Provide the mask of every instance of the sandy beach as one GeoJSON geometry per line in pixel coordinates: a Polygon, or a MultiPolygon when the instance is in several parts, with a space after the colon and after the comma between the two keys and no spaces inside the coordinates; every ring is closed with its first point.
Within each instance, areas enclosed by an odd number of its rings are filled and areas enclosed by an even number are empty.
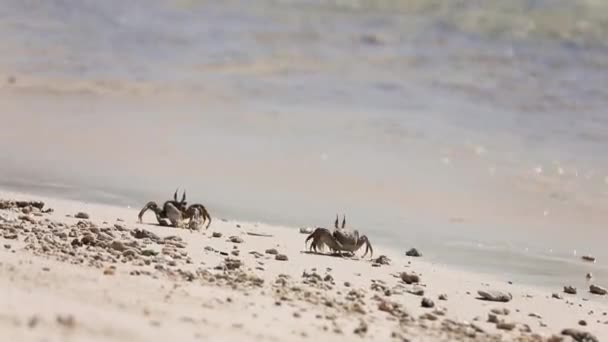
{"type": "MultiPolygon", "coordinates": [[[[502,279],[450,269],[427,262],[424,257],[409,257],[403,252],[416,244],[412,241],[400,252],[374,244],[373,236],[368,236],[374,248],[373,258],[362,258],[363,248],[355,258],[306,253],[304,242],[306,236],[297,227],[279,227],[256,223],[227,221],[215,216],[209,230],[192,231],[155,225],[154,213],[146,213],[142,224],[137,222],[138,208],[124,208],[1,191],[0,230],[2,238],[0,257],[0,326],[7,341],[162,341],[168,340],[259,341],[361,340],[432,341],[569,341],[600,341],[608,338],[607,296],[591,294],[588,288],[577,288],[577,294],[566,294],[562,288],[551,290],[524,286],[502,279]],[[479,291],[508,297],[506,302],[482,300],[479,291]],[[74,218],[79,212],[88,214],[89,218],[74,218]],[[30,203],[17,201],[41,201],[45,204],[30,203]]],[[[332,228],[332,218],[328,218],[328,228],[332,228]]]]}

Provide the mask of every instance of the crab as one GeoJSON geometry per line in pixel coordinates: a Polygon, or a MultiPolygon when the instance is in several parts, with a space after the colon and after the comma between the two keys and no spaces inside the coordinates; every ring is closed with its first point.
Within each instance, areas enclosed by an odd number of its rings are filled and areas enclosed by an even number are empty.
{"type": "Polygon", "coordinates": [[[187,206],[186,197],[186,191],[182,194],[182,198],[178,202],[178,190],[176,190],[173,197],[173,200],[169,200],[163,203],[162,210],[155,201],[148,202],[142,209],[138,215],[139,221],[141,224],[144,213],[148,210],[153,210],[160,226],[167,226],[178,227],[182,225],[184,220],[188,219],[189,221],[188,227],[191,229],[195,228],[203,224],[207,221],[206,229],[208,228],[212,221],[208,212],[204,206],[198,203],[187,206]]]}
{"type": "Polygon", "coordinates": [[[330,250],[332,252],[342,255],[342,252],[347,252],[352,255],[364,245],[366,246],[364,257],[370,252],[370,257],[373,256],[373,249],[368,239],[364,234],[360,236],[358,230],[345,230],[346,221],[344,215],[341,227],[339,227],[339,219],[337,215],[334,225],[335,229],[332,234],[328,229],[320,227],[315,229],[306,239],[305,244],[307,244],[309,240],[312,240],[309,250],[316,252],[323,249],[326,245],[330,250]]]}

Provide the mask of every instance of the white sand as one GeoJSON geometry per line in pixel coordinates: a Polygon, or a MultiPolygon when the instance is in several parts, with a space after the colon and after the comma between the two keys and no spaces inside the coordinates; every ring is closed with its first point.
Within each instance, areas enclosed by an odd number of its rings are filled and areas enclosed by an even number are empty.
{"type": "MultiPolygon", "coordinates": [[[[7,232],[7,221],[0,220],[0,243],[11,247],[0,247],[0,329],[3,341],[158,341],[177,340],[259,341],[332,340],[356,339],[373,340],[408,339],[414,341],[457,340],[489,340],[491,334],[506,340],[542,340],[567,328],[575,328],[592,333],[600,340],[608,339],[608,298],[589,294],[587,289],[579,289],[578,295],[568,295],[557,289],[564,299],[554,299],[547,290],[507,283],[507,279],[492,279],[487,276],[448,269],[427,262],[422,258],[404,257],[401,252],[374,245],[374,257],[385,255],[392,260],[391,264],[373,268],[369,258],[353,259],[303,253],[305,236],[298,229],[241,222],[225,222],[215,217],[210,229],[197,232],[156,226],[153,213],[146,214],[143,225],[136,222],[138,209],[121,208],[0,191],[0,200],[43,200],[55,213],[32,217],[40,222],[46,218],[72,225],[81,220],[65,217],[82,211],[91,215],[90,220],[101,228],[122,224],[128,229],[143,228],[163,237],[173,235],[182,237],[191,265],[178,258],[175,266],[162,265],[173,272],[155,270],[154,264],[138,266],[118,258],[114,275],[103,274],[112,263],[103,261],[101,268],[86,266],[94,253],[84,252],[90,247],[76,247],[74,256],[25,250],[27,232],[21,232],[17,240],[2,239],[2,231],[7,232]],[[222,263],[226,256],[204,249],[208,246],[229,253],[238,248],[239,256],[229,256],[241,260],[243,274],[254,275],[264,280],[261,288],[235,282],[236,271],[227,273],[233,280],[209,282],[209,278],[226,271],[213,269],[222,263]],[[477,290],[508,290],[514,299],[506,304],[477,300],[477,290]],[[495,324],[486,321],[492,308],[507,308],[511,313],[498,319],[518,324],[512,331],[498,330],[495,324]],[[424,297],[406,293],[415,285],[406,285],[395,275],[404,272],[420,274],[424,297]],[[330,274],[334,281],[321,281],[325,289],[302,283],[302,272],[312,272],[313,267],[322,278],[330,274]],[[387,313],[378,309],[384,301],[398,303],[409,315],[387,313]],[[207,272],[189,282],[174,274],[177,269],[207,272]],[[364,314],[354,309],[354,301],[345,297],[353,289],[364,295],[360,304],[364,314]],[[278,261],[264,250],[274,248],[288,257],[289,261],[278,261]],[[421,308],[422,297],[433,299],[434,309],[421,308]],[[373,281],[382,282],[391,293],[372,289],[373,281]],[[353,331],[364,322],[368,331],[357,336],[353,331]],[[238,244],[228,242],[228,236],[240,236],[245,242],[238,244]],[[57,317],[73,317],[73,324],[60,324],[57,317]],[[275,283],[280,274],[288,275],[285,286],[275,283]],[[149,271],[150,275],[129,275],[132,270],[149,271]],[[266,233],[273,237],[250,236],[247,232],[266,233]],[[421,315],[433,313],[436,320],[422,319],[421,315]],[[222,238],[211,238],[211,232],[222,232],[222,238]],[[438,294],[447,294],[448,301],[438,300],[438,294]],[[450,320],[463,324],[459,332],[456,324],[449,325],[450,320]],[[488,334],[476,332],[469,322],[488,334]],[[71,264],[80,257],[84,264],[71,264]],[[579,320],[585,320],[588,326],[579,326],[579,320]],[[525,323],[532,333],[523,333],[525,323]],[[263,254],[257,259],[251,251],[263,254]],[[531,313],[539,314],[542,318],[530,317],[531,313]]],[[[0,210],[0,215],[9,221],[18,217],[16,211],[0,210]]],[[[116,231],[115,240],[129,240],[129,233],[116,231]]],[[[153,244],[146,247],[160,251],[162,246],[153,244]]]]}

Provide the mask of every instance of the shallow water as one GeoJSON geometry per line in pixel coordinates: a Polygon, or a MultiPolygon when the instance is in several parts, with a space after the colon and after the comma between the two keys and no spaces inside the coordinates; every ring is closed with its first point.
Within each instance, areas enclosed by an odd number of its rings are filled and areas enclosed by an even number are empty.
{"type": "Polygon", "coordinates": [[[372,240],[399,248],[421,246],[433,260],[513,276],[533,283],[552,284],[583,280],[588,267],[605,281],[605,223],[608,216],[608,157],[604,152],[608,137],[608,4],[602,1],[236,1],[44,1],[2,0],[0,10],[0,73],[16,78],[1,87],[0,172],[2,186],[88,200],[138,206],[150,199],[161,201],[179,186],[187,188],[191,201],[203,201],[215,215],[296,225],[330,225],[336,212],[348,214],[349,223],[365,231],[372,240]],[[597,254],[600,264],[580,265],[580,254],[597,254]]]}

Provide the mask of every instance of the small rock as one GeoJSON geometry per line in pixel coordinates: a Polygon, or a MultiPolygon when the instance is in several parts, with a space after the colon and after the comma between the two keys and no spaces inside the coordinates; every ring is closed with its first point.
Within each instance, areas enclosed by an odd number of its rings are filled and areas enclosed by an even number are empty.
{"type": "Polygon", "coordinates": [[[6,249],[10,249],[11,247],[11,245],[9,244],[4,244],[4,248],[6,249]]]}
{"type": "Polygon", "coordinates": [[[220,238],[222,237],[222,233],[220,232],[213,232],[212,235],[213,238],[220,238]]]}
{"type": "Polygon", "coordinates": [[[115,250],[120,252],[124,252],[127,248],[121,241],[115,240],[111,243],[110,247],[115,250]]]}
{"type": "Polygon", "coordinates": [[[433,308],[435,304],[434,303],[430,298],[425,298],[427,297],[423,298],[421,302],[421,306],[424,308],[433,308]]]}
{"type": "Polygon", "coordinates": [[[106,268],[103,272],[104,275],[114,275],[115,273],[115,269],[110,267],[111,268],[106,268]]]}
{"type": "Polygon", "coordinates": [[[233,243],[243,243],[244,240],[240,237],[236,236],[231,236],[230,238],[229,236],[229,241],[233,243]]]}
{"type": "Polygon", "coordinates": [[[82,238],[81,241],[82,245],[94,245],[95,241],[95,237],[90,233],[86,233],[82,238]]]}
{"type": "Polygon", "coordinates": [[[73,217],[80,219],[89,219],[90,217],[88,213],[83,212],[79,212],[73,217]]]}
{"type": "Polygon", "coordinates": [[[266,254],[277,255],[278,253],[278,251],[276,249],[272,248],[270,249],[266,249],[265,252],[266,254]]]}
{"type": "Polygon", "coordinates": [[[406,272],[402,272],[400,275],[401,279],[407,284],[419,283],[420,279],[421,278],[417,275],[413,274],[409,274],[406,272]]]}
{"type": "Polygon", "coordinates": [[[18,237],[19,236],[15,233],[6,233],[3,235],[4,239],[12,240],[16,240],[18,237]]]}
{"type": "Polygon", "coordinates": [[[438,297],[439,301],[440,300],[446,301],[448,298],[447,294],[440,294],[438,297]]]}
{"type": "Polygon", "coordinates": [[[58,324],[59,324],[65,327],[71,328],[75,326],[75,320],[73,316],[71,315],[64,316],[58,315],[56,318],[58,324]]]}
{"type": "Polygon", "coordinates": [[[572,337],[575,341],[580,342],[599,342],[599,339],[590,333],[575,329],[565,329],[560,333],[563,335],[572,337]]]}
{"type": "Polygon", "coordinates": [[[593,276],[591,272],[590,272],[586,274],[586,279],[590,280],[591,278],[592,280],[593,276]]]}
{"type": "Polygon", "coordinates": [[[311,234],[313,231],[314,230],[310,227],[303,227],[299,229],[299,232],[302,234],[311,234]]]}
{"type": "Polygon", "coordinates": [[[559,293],[553,293],[552,296],[552,298],[556,299],[560,299],[561,301],[562,297],[559,293]]]}
{"type": "Polygon", "coordinates": [[[584,320],[579,320],[578,324],[582,326],[586,326],[587,324],[588,323],[584,320]]]}
{"type": "Polygon", "coordinates": [[[224,260],[224,264],[227,270],[233,270],[241,267],[242,266],[242,262],[238,259],[233,259],[227,258],[224,260]]]}
{"type": "Polygon", "coordinates": [[[405,256],[416,257],[420,257],[423,255],[415,248],[413,248],[409,250],[405,253],[407,255],[405,256]]]}
{"type": "Polygon", "coordinates": [[[35,328],[38,324],[40,320],[38,316],[32,316],[28,321],[28,327],[31,328],[35,328]]]}
{"type": "Polygon", "coordinates": [[[593,262],[593,264],[596,260],[597,259],[593,256],[589,255],[585,255],[581,257],[582,259],[583,260],[589,262],[593,262]]]}
{"type": "Polygon", "coordinates": [[[155,251],[150,249],[145,249],[147,250],[144,250],[140,253],[144,256],[154,256],[158,254],[159,253],[155,251]]]}
{"type": "Polygon", "coordinates": [[[596,285],[592,285],[594,284],[590,285],[590,292],[593,294],[602,295],[606,295],[608,292],[608,291],[606,288],[596,285]]]}
{"type": "Polygon", "coordinates": [[[278,254],[275,256],[275,260],[283,261],[287,261],[288,259],[288,257],[286,255],[282,254],[278,254]]]}
{"type": "Polygon", "coordinates": [[[137,251],[134,249],[128,249],[124,251],[122,255],[124,256],[122,257],[133,257],[137,255],[137,251]]]}
{"type": "Polygon", "coordinates": [[[480,297],[480,299],[489,301],[500,302],[508,302],[512,299],[512,295],[510,293],[506,292],[499,291],[493,290],[486,291],[482,290],[479,290],[478,293],[480,297]]]}
{"type": "Polygon", "coordinates": [[[493,308],[495,309],[491,309],[491,311],[493,314],[500,315],[508,315],[510,314],[510,310],[506,308],[493,308]]]}
{"type": "Polygon", "coordinates": [[[515,328],[516,324],[511,322],[499,322],[496,324],[496,328],[500,330],[504,330],[509,331],[513,330],[515,328]]]}
{"type": "Polygon", "coordinates": [[[351,286],[350,282],[346,281],[345,283],[344,281],[344,286],[346,287],[350,287],[351,286]]]}
{"type": "Polygon", "coordinates": [[[527,316],[539,319],[542,319],[542,316],[537,313],[531,312],[533,313],[531,313],[527,316]]]}
{"type": "Polygon", "coordinates": [[[564,290],[563,291],[568,294],[577,294],[577,289],[575,287],[571,286],[564,286],[564,290]]]}
{"type": "Polygon", "coordinates": [[[384,255],[382,255],[377,258],[373,260],[374,265],[375,264],[382,265],[390,265],[391,260],[387,257],[384,255]]]}
{"type": "Polygon", "coordinates": [[[354,329],[354,334],[356,334],[362,337],[367,333],[368,329],[368,325],[362,320],[361,320],[358,327],[354,329]]]}
{"type": "Polygon", "coordinates": [[[154,233],[144,229],[136,229],[130,233],[132,236],[137,239],[141,239],[148,238],[154,241],[160,240],[160,238],[154,233]]]}
{"type": "Polygon", "coordinates": [[[424,289],[423,289],[420,287],[415,287],[412,289],[407,291],[408,293],[419,296],[423,296],[424,294],[424,289]]]}
{"type": "Polygon", "coordinates": [[[497,315],[491,313],[489,314],[488,315],[488,322],[491,323],[498,323],[499,321],[497,315]]]}

